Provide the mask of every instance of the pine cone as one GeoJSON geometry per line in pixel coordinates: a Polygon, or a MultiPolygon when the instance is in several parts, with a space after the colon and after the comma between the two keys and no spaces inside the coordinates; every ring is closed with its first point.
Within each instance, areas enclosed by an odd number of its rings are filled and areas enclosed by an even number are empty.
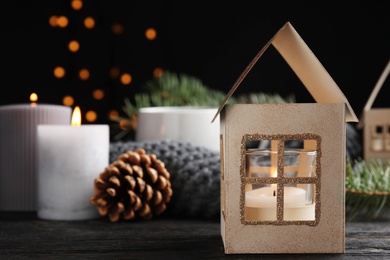
{"type": "Polygon", "coordinates": [[[94,186],[94,194],[89,201],[97,207],[100,215],[104,216],[108,216],[111,222],[116,222],[121,219],[130,220],[139,218],[144,219],[150,219],[154,216],[159,215],[166,210],[166,205],[170,200],[173,193],[170,181],[170,174],[165,167],[165,164],[154,154],[147,154],[144,149],[139,148],[134,151],[128,151],[120,155],[117,160],[113,162],[95,179],[94,186]]]}

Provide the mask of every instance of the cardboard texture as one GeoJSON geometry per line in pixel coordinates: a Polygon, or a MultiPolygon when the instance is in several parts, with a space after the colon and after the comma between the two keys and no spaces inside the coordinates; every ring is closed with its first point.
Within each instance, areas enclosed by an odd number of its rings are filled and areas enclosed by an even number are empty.
{"type": "Polygon", "coordinates": [[[372,107],[376,98],[388,76],[390,72],[390,60],[389,60],[372,91],[370,96],[365,105],[359,121],[358,128],[363,129],[364,159],[368,161],[379,159],[385,162],[390,159],[390,108],[374,108],[372,107]]]}
{"type": "MultiPolygon", "coordinates": [[[[220,114],[221,193],[221,233],[225,254],[278,254],[311,253],[343,253],[345,246],[345,194],[346,122],[358,120],[345,96],[289,22],[287,22],[259,52],[238,79],[221,104],[213,120],[220,114]],[[277,221],[248,221],[245,217],[244,195],[246,186],[252,179],[245,177],[245,141],[257,136],[262,137],[278,144],[278,149],[283,148],[283,138],[294,139],[298,136],[308,144],[308,148],[317,149],[317,171],[314,177],[303,179],[307,182],[315,184],[315,219],[307,221],[290,221],[284,220],[279,208],[277,221]],[[228,100],[257,61],[270,45],[275,47],[318,103],[292,104],[227,104],[228,100]]],[[[277,199],[283,198],[283,189],[277,188],[277,199]]],[[[278,174],[278,179],[286,181],[278,174]]]]}

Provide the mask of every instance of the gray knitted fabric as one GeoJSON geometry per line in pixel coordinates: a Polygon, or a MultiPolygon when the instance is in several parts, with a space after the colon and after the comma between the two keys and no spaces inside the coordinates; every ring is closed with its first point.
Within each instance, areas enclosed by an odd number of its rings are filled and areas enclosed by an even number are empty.
{"type": "Polygon", "coordinates": [[[220,213],[220,156],[219,152],[212,151],[206,148],[195,146],[190,143],[166,140],[164,141],[126,142],[112,142],[110,145],[110,163],[114,162],[119,156],[129,150],[135,151],[138,148],[143,148],[149,154],[155,154],[157,158],[164,162],[166,168],[170,173],[171,177],[170,179],[173,191],[172,199],[167,205],[167,209],[163,214],[167,216],[198,218],[218,218],[220,213]]]}
{"type": "MultiPolygon", "coordinates": [[[[129,150],[135,151],[138,147],[145,149],[147,153],[155,154],[160,160],[164,162],[167,169],[171,175],[171,182],[173,193],[170,203],[167,204],[168,208],[164,214],[169,216],[182,217],[205,218],[218,218],[220,215],[220,156],[219,152],[212,151],[206,148],[195,146],[185,142],[165,140],[166,141],[128,142],[114,142],[110,144],[110,163],[117,160],[118,156],[129,150]]],[[[355,128],[347,123],[347,148],[347,155],[352,161],[360,156],[361,150],[360,137],[355,128]]]]}

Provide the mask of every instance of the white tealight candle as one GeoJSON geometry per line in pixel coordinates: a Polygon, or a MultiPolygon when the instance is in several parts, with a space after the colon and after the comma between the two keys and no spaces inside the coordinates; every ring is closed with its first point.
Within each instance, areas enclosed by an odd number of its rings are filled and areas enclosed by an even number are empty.
{"type": "Polygon", "coordinates": [[[72,126],[50,125],[39,125],[37,130],[38,148],[38,217],[43,219],[62,220],[82,220],[96,218],[100,216],[96,208],[89,201],[94,192],[94,179],[108,166],[109,160],[109,129],[108,125],[92,125],[72,126]]]}
{"type": "Polygon", "coordinates": [[[0,106],[0,210],[9,211],[34,211],[37,209],[36,204],[36,130],[38,124],[47,124],[70,125],[71,117],[71,108],[66,106],[58,105],[40,104],[32,103],[30,104],[13,104],[0,106]]]}
{"type": "MultiPolygon", "coordinates": [[[[272,208],[276,207],[276,198],[277,200],[276,191],[276,187],[264,187],[256,189],[246,192],[246,206],[250,207],[265,208],[272,208]]],[[[293,187],[284,187],[284,206],[286,207],[301,206],[305,204],[306,192],[304,189],[293,187]]]]}
{"type": "MultiPolygon", "coordinates": [[[[277,204],[276,187],[264,187],[245,192],[246,220],[254,220],[265,221],[276,220],[276,208],[277,204]]],[[[289,187],[284,187],[284,220],[314,220],[314,204],[306,205],[306,190],[299,188],[287,186],[289,187]]]]}

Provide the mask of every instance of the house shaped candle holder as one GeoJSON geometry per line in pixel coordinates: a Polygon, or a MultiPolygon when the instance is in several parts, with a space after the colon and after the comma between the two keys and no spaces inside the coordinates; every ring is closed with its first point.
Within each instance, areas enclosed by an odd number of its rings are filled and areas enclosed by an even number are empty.
{"type": "Polygon", "coordinates": [[[346,122],[359,121],[345,96],[290,23],[288,21],[258,53],[240,76],[221,104],[213,120],[220,114],[221,197],[221,233],[225,254],[279,254],[318,253],[343,253],[345,249],[345,184],[346,150],[346,122]],[[228,100],[254,65],[271,44],[275,47],[316,101],[315,103],[260,104],[227,104],[228,100]],[[253,149],[247,144],[255,142],[265,142],[269,144],[266,149],[253,149]],[[293,148],[288,145],[290,140],[299,145],[293,148]]]}
{"type": "Polygon", "coordinates": [[[363,129],[363,134],[364,152],[363,157],[368,162],[374,160],[382,160],[385,164],[390,158],[390,108],[374,108],[372,107],[376,98],[388,76],[390,72],[390,59],[386,66],[376,84],[370,96],[365,105],[358,125],[358,129],[363,129]]]}

